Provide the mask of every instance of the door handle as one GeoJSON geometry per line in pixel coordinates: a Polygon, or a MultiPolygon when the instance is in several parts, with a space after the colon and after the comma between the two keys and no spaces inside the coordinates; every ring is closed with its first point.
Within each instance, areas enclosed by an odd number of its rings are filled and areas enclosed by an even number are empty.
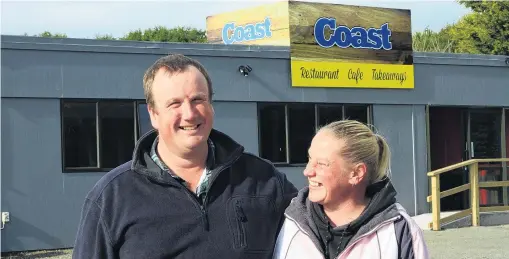
{"type": "Polygon", "coordinates": [[[474,144],[472,141],[470,144],[471,156],[471,158],[474,158],[475,154],[474,156],[474,144]]]}

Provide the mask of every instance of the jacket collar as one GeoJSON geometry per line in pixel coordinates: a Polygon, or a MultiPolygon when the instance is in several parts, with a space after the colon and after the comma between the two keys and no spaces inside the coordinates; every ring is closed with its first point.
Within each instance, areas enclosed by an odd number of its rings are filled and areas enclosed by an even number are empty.
{"type": "MultiPolygon", "coordinates": [[[[133,153],[131,169],[136,172],[144,175],[158,182],[168,184],[176,184],[175,180],[167,173],[158,166],[151,158],[150,153],[153,144],[158,135],[157,130],[151,130],[142,136],[137,142],[133,153]]],[[[214,167],[209,169],[214,170],[219,169],[229,164],[238,158],[244,151],[244,147],[225,134],[212,128],[209,138],[214,144],[215,148],[215,160],[214,167]]]]}
{"type": "MultiPolygon", "coordinates": [[[[376,228],[381,224],[400,215],[396,206],[396,191],[388,177],[382,180],[369,186],[366,192],[371,198],[370,202],[363,213],[359,216],[368,218],[353,237],[349,243],[355,242],[358,238],[376,228]]],[[[319,231],[317,226],[312,217],[313,203],[308,199],[309,187],[304,187],[291,202],[285,212],[286,218],[294,222],[311,240],[319,251],[323,254],[324,252],[321,245],[319,231]]]]}

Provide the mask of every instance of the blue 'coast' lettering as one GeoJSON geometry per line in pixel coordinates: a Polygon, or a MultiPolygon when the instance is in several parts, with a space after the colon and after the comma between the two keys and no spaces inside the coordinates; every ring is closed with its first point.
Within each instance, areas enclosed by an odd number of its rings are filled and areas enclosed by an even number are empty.
{"type": "Polygon", "coordinates": [[[267,38],[272,36],[271,27],[270,29],[271,24],[271,20],[267,17],[264,21],[259,23],[253,24],[247,24],[244,26],[235,26],[234,22],[229,23],[224,26],[222,32],[222,39],[225,44],[232,44],[236,42],[240,42],[260,39],[267,38]]]}
{"type": "Polygon", "coordinates": [[[390,40],[391,32],[388,23],[383,24],[380,28],[371,28],[367,29],[360,27],[355,27],[351,28],[341,25],[336,27],[336,19],[322,17],[315,22],[314,33],[315,40],[321,47],[328,48],[332,47],[335,45],[342,48],[346,48],[351,47],[356,48],[392,50],[392,44],[390,40]],[[327,29],[331,31],[331,36],[327,39],[325,36],[325,30],[327,29]]]}

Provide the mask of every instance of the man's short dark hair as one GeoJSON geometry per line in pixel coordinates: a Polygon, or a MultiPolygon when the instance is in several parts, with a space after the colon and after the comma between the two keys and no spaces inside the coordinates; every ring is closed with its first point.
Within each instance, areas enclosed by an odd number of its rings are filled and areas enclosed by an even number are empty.
{"type": "Polygon", "coordinates": [[[152,65],[148,68],[144,75],[143,79],[143,83],[144,93],[146,101],[149,106],[154,107],[154,102],[152,94],[152,87],[154,79],[156,74],[161,68],[165,69],[167,73],[171,74],[181,72],[187,70],[191,66],[193,66],[199,70],[203,75],[206,79],[209,93],[209,101],[212,101],[213,92],[212,83],[207,71],[201,63],[189,57],[185,56],[181,54],[171,54],[164,57],[160,58],[152,65]]]}

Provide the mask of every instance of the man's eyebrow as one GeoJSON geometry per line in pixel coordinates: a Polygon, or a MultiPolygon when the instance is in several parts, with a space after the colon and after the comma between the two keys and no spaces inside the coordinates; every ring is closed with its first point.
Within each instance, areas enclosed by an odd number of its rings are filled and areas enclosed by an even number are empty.
{"type": "Polygon", "coordinates": [[[200,97],[207,96],[207,94],[203,92],[200,92],[195,94],[194,93],[193,97],[200,97]]]}
{"type": "Polygon", "coordinates": [[[208,99],[208,95],[205,93],[200,92],[200,93],[193,94],[191,97],[191,99],[200,98],[204,99],[208,99]]]}

